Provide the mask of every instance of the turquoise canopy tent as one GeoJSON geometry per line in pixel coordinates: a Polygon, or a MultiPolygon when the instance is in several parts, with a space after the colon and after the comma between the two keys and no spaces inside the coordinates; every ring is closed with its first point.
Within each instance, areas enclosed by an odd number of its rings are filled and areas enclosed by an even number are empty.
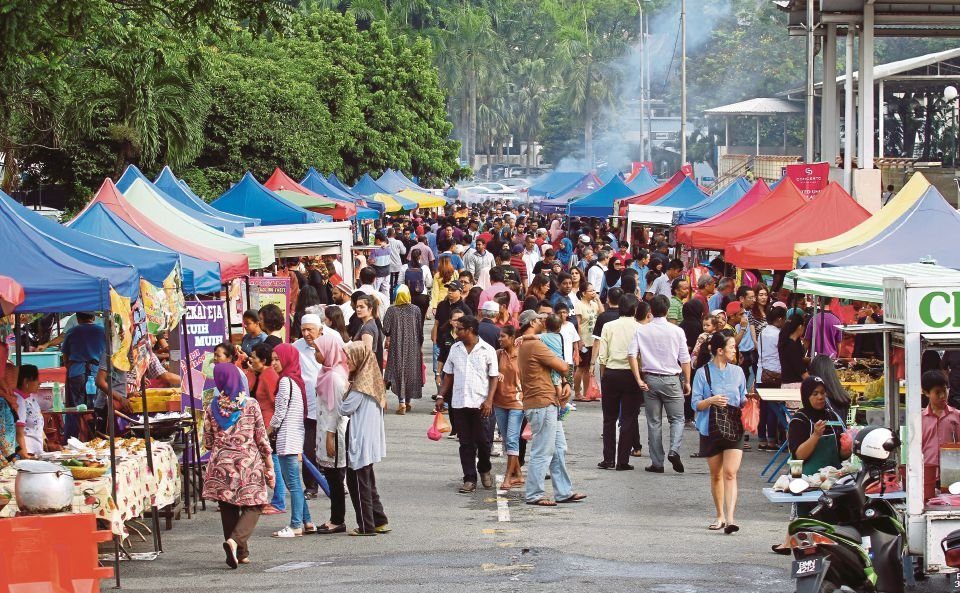
{"type": "Polygon", "coordinates": [[[680,208],[690,208],[699,205],[708,198],[692,179],[685,176],[681,182],[670,192],[658,200],[653,202],[650,206],[680,208]]]}
{"type": "Polygon", "coordinates": [[[262,225],[282,225],[312,223],[330,221],[331,217],[307,210],[289,201],[262,185],[248,170],[241,180],[213,202],[212,206],[220,210],[243,216],[254,214],[260,218],[262,225]]]}
{"type": "Polygon", "coordinates": [[[613,215],[615,202],[617,200],[634,195],[633,190],[618,176],[614,176],[609,182],[586,196],[576,199],[567,205],[567,214],[571,216],[606,218],[613,215]]]}
{"type": "MultiPolygon", "coordinates": [[[[375,220],[379,218],[381,211],[374,207],[370,207],[370,203],[351,194],[339,189],[330,183],[312,167],[311,167],[300,182],[300,185],[322,196],[350,202],[355,204],[358,213],[352,218],[359,220],[375,220]]],[[[380,203],[374,202],[372,203],[382,207],[380,203]]]]}
{"type": "Polygon", "coordinates": [[[627,185],[634,191],[634,195],[644,194],[654,189],[659,185],[656,180],[644,166],[637,174],[627,185]]]}

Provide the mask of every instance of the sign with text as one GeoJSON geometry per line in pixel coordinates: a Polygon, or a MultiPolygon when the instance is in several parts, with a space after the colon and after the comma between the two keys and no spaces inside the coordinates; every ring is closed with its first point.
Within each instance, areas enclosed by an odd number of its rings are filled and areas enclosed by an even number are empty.
{"type": "Polygon", "coordinates": [[[193,396],[195,406],[200,409],[211,400],[215,386],[212,375],[213,353],[216,346],[226,339],[226,324],[224,300],[186,301],[186,343],[181,350],[185,353],[186,368],[181,364],[182,384],[184,388],[183,408],[189,407],[190,403],[188,397],[193,396]],[[187,393],[192,382],[193,394],[187,393]]]}
{"type": "Polygon", "coordinates": [[[827,186],[829,182],[829,163],[823,162],[818,163],[806,163],[787,165],[785,168],[785,174],[797,187],[803,195],[810,199],[827,186]]]}
{"type": "MultiPolygon", "coordinates": [[[[258,310],[268,304],[275,304],[284,312],[288,311],[290,288],[291,279],[283,277],[250,277],[250,308],[258,310]]],[[[285,343],[289,332],[289,315],[285,314],[283,334],[281,337],[285,343]]]]}

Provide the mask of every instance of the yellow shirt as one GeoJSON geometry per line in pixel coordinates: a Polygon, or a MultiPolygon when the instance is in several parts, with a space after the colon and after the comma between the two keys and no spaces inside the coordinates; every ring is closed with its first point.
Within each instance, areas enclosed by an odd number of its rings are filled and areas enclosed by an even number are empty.
{"type": "Polygon", "coordinates": [[[633,316],[626,316],[607,323],[603,326],[600,343],[600,353],[598,359],[600,364],[609,369],[630,370],[628,351],[638,327],[640,325],[633,316]]]}

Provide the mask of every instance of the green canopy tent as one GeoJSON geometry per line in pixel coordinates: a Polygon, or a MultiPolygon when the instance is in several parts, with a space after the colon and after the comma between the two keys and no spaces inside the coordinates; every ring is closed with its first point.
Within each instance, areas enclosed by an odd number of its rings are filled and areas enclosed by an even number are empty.
{"type": "Polygon", "coordinates": [[[935,277],[939,279],[960,281],[960,271],[932,264],[914,263],[910,264],[849,266],[842,267],[797,269],[787,273],[784,286],[797,293],[823,297],[828,297],[877,303],[883,303],[883,279],[889,277],[913,278],[924,277],[935,277]]]}

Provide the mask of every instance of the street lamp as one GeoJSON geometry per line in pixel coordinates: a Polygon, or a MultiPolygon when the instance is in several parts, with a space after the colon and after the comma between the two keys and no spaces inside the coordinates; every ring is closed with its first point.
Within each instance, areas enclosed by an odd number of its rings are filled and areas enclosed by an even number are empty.
{"type": "Polygon", "coordinates": [[[956,100],[958,96],[958,89],[953,86],[946,86],[943,92],[944,99],[951,103],[952,119],[953,122],[952,133],[954,141],[952,156],[952,164],[955,169],[957,165],[957,117],[956,100]]]}

